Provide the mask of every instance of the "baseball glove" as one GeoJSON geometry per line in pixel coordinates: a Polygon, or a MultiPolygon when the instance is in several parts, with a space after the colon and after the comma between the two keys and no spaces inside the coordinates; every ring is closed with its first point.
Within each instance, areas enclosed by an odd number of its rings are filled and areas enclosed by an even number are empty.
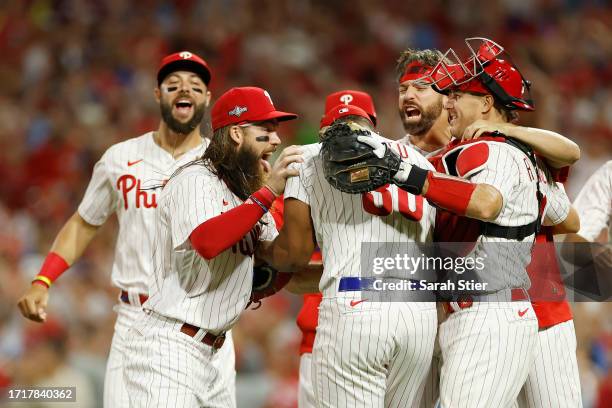
{"type": "Polygon", "coordinates": [[[327,129],[323,136],[322,141],[321,155],[325,178],[333,187],[345,193],[358,194],[374,190],[390,182],[399,169],[401,161],[399,155],[394,152],[384,143],[379,143],[377,149],[370,145],[359,140],[373,137],[369,130],[354,123],[349,123],[336,124],[327,129]]]}
{"type": "Polygon", "coordinates": [[[265,263],[253,268],[253,277],[251,297],[246,307],[247,308],[254,303],[257,305],[254,309],[258,309],[261,305],[261,300],[274,294],[281,290],[290,281],[292,274],[290,273],[280,272],[268,264],[265,263]]]}

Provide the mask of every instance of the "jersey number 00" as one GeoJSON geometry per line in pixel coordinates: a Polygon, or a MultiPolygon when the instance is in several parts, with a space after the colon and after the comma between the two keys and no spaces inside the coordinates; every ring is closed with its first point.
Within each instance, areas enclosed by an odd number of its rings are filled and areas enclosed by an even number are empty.
{"type": "Polygon", "coordinates": [[[407,219],[415,221],[421,220],[423,213],[423,197],[413,195],[393,185],[387,184],[375,190],[362,194],[362,202],[364,210],[371,214],[379,216],[388,216],[394,211],[398,212],[407,219]]]}

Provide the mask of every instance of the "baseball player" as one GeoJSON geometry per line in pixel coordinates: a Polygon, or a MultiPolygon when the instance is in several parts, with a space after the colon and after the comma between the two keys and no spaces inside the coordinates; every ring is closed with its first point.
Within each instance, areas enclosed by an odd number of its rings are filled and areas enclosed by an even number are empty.
{"type": "MultiPolygon", "coordinates": [[[[307,264],[317,243],[321,249],[324,266],[319,288],[324,296],[319,307],[319,317],[312,354],[312,375],[316,407],[371,407],[418,406],[431,357],[437,322],[435,302],[373,302],[364,297],[359,284],[351,285],[361,274],[360,258],[362,242],[431,242],[434,211],[425,200],[418,200],[393,186],[360,196],[344,194],[334,188],[325,180],[320,153],[322,144],[303,146],[304,162],[298,166],[300,175],[289,180],[285,191],[284,226],[273,245],[258,254],[280,270],[298,269],[307,264]],[[397,205],[404,198],[415,205],[397,205]],[[385,218],[379,215],[386,211],[385,218]]],[[[373,126],[367,112],[355,106],[340,104],[331,110],[332,123],[340,118],[373,126]]],[[[411,162],[427,167],[429,163],[413,149],[372,134],[378,139],[389,144],[411,162]]]]}
{"type": "Polygon", "coordinates": [[[325,125],[330,126],[329,118],[326,119],[327,113],[333,108],[339,105],[350,105],[358,107],[365,111],[372,124],[375,126],[377,125],[377,113],[371,96],[366,92],[354,90],[341,90],[330,94],[326,97],[324,111],[325,113],[322,119],[321,128],[325,127],[325,125]]]}
{"type": "MultiPolygon", "coordinates": [[[[436,154],[441,152],[449,140],[447,112],[442,109],[445,96],[435,92],[430,86],[425,87],[418,80],[440,62],[442,54],[435,50],[406,50],[399,56],[397,68],[399,87],[399,113],[407,133],[404,142],[422,150],[426,157],[430,157],[432,162],[436,162],[436,154]],[[429,114],[420,112],[442,112],[434,121],[429,114]]],[[[580,152],[576,144],[556,133],[534,128],[526,128],[507,123],[496,123],[479,120],[468,127],[464,138],[469,139],[484,133],[498,131],[506,135],[514,137],[531,146],[546,159],[547,164],[561,167],[573,164],[579,156],[580,152]]],[[[557,322],[566,322],[572,316],[566,301],[562,306],[556,302],[542,302],[534,305],[540,328],[553,326],[557,322]]],[[[422,407],[431,407],[438,398],[439,372],[441,365],[438,347],[432,362],[432,368],[424,392],[422,407]]],[[[571,211],[563,224],[575,222],[575,211],[571,211]]],[[[560,224],[553,233],[564,233],[572,229],[560,230],[560,224]]],[[[440,222],[436,225],[436,230],[444,230],[444,224],[440,222]]],[[[537,239],[546,238],[547,234],[540,234],[537,239]]],[[[558,190],[554,189],[546,195],[551,199],[550,195],[558,190]]],[[[554,208],[550,204],[546,210],[554,208]]],[[[548,166],[541,166],[543,171],[548,166]]],[[[446,237],[447,242],[453,238],[446,237]]],[[[465,237],[454,237],[461,240],[465,237]]],[[[530,265],[530,269],[536,266],[530,265]]]]}
{"type": "MultiPolygon", "coordinates": [[[[104,407],[127,407],[129,403],[122,378],[125,355],[124,345],[128,328],[141,312],[141,307],[148,297],[148,278],[152,269],[154,220],[162,184],[178,166],[203,155],[206,144],[200,133],[200,124],[211,97],[208,87],[212,73],[204,60],[192,52],[184,51],[166,56],[162,59],[157,75],[156,100],[160,103],[161,121],[157,130],[111,146],[97,163],[84,197],[77,210],[59,232],[41,269],[29,289],[19,301],[20,312],[33,321],[45,321],[50,287],[59,276],[81,257],[98,230],[114,212],[118,217],[119,229],[111,278],[112,284],[121,290],[118,302],[114,309],[118,315],[107,364],[104,392],[104,407]]],[[[227,357],[230,365],[234,357],[229,346],[227,357]]]]}
{"type": "MultiPolygon", "coordinates": [[[[509,127],[505,123],[514,116],[511,108],[522,110],[530,110],[534,108],[528,99],[522,99],[525,82],[515,68],[504,60],[496,57],[502,50],[496,49],[498,45],[484,39],[475,57],[485,61],[482,72],[475,76],[476,80],[471,78],[467,81],[453,87],[455,92],[450,94],[448,106],[451,130],[454,135],[462,135],[463,139],[468,139],[476,133],[480,134],[492,131],[488,122],[482,122],[471,127],[465,125],[467,118],[474,118],[474,114],[481,107],[472,105],[470,110],[470,95],[474,95],[476,101],[481,97],[476,95],[492,95],[498,104],[506,107],[506,112],[498,121],[497,130],[509,127]],[[493,75],[495,83],[486,82],[493,75]],[[524,82],[521,86],[516,86],[520,82],[524,82]],[[460,100],[467,96],[467,100],[460,100]]],[[[534,170],[547,200],[546,215],[551,224],[560,224],[565,228],[570,228],[577,218],[574,213],[570,218],[570,206],[569,201],[563,191],[553,183],[546,183],[547,177],[542,177],[539,170],[546,167],[541,164],[534,170]]],[[[452,405],[453,386],[457,383],[452,378],[453,367],[445,360],[442,372],[441,406],[452,405]],[[445,367],[451,374],[448,382],[453,385],[445,390],[445,367]]],[[[568,359],[575,361],[575,346],[573,350],[568,350],[568,359]]],[[[468,153],[464,160],[469,157],[469,149],[474,149],[476,145],[459,152],[460,156],[468,153]]],[[[535,347],[536,363],[541,357],[541,348],[535,347]]],[[[529,393],[534,388],[529,386],[529,380],[523,392],[529,393]]],[[[533,371],[535,367],[529,367],[529,379],[534,379],[533,371]]],[[[498,400],[506,405],[512,400],[508,397],[498,400]]],[[[471,158],[482,158],[481,154],[476,154],[471,158]]],[[[534,303],[533,309],[537,310],[539,305],[534,303]]],[[[446,158],[453,154],[451,148],[446,158]]],[[[539,328],[543,319],[538,318],[539,328]]],[[[569,406],[573,406],[575,399],[572,399],[569,406]]],[[[542,339],[542,335],[538,333],[538,340],[542,339]]],[[[457,168],[463,165],[458,161],[457,168]]],[[[475,119],[483,119],[485,115],[481,116],[475,119]]],[[[529,181],[535,178],[530,175],[529,181]]],[[[513,388],[512,393],[517,389],[513,388]]]]}
{"type": "MultiPolygon", "coordinates": [[[[531,278],[532,286],[529,292],[536,299],[532,303],[538,322],[538,342],[536,348],[536,356],[518,400],[519,406],[526,407],[581,407],[581,399],[576,356],[576,345],[575,334],[570,307],[564,297],[564,292],[555,290],[559,285],[551,287],[551,281],[558,280],[558,275],[552,279],[548,277],[555,269],[554,249],[543,243],[552,241],[552,233],[566,233],[575,231],[579,224],[578,214],[571,206],[562,186],[551,182],[552,176],[546,177],[547,166],[540,162],[537,168],[541,186],[546,199],[546,208],[545,213],[548,224],[555,226],[550,229],[546,228],[536,238],[536,242],[542,242],[535,246],[532,263],[526,268],[531,278]],[[552,292],[547,295],[535,295],[544,285],[552,292]],[[548,301],[556,297],[560,301],[548,301]]],[[[504,77],[499,73],[507,70],[499,66],[505,61],[497,59],[487,70],[480,83],[462,84],[457,88],[469,92],[480,94],[490,92],[503,99],[503,93],[496,93],[496,88],[485,85],[487,74],[495,73],[496,82],[503,83],[504,77]]],[[[469,126],[461,133],[463,140],[469,139],[476,135],[497,131],[510,135],[517,127],[508,123],[497,124],[480,120],[469,126]]],[[[575,146],[569,155],[558,150],[563,143],[552,143],[549,147],[547,161],[552,166],[558,168],[574,162],[580,155],[575,146]]],[[[505,87],[512,96],[520,98],[521,92],[510,82],[506,82],[505,87]]],[[[528,134],[536,132],[557,138],[559,137],[553,133],[537,129],[526,128],[528,134]]],[[[513,102],[520,105],[520,99],[513,102]]],[[[557,177],[561,176],[557,170],[557,177]]]]}
{"type": "MultiPolygon", "coordinates": [[[[446,304],[450,316],[440,325],[440,345],[443,357],[440,390],[440,407],[509,406],[513,404],[526,378],[535,354],[537,339],[537,321],[526,292],[530,282],[524,267],[529,263],[531,247],[518,243],[532,241],[538,228],[540,217],[541,193],[534,154],[519,145],[514,146],[504,140],[489,137],[472,142],[453,142],[442,153],[439,169],[448,175],[417,169],[412,165],[400,167],[392,180],[402,188],[422,195],[437,206],[455,214],[473,219],[461,219],[454,223],[448,222],[447,235],[455,233],[459,228],[466,237],[471,228],[476,234],[465,242],[476,242],[471,256],[489,257],[487,268],[474,274],[489,283],[485,295],[454,300],[446,304]],[[495,254],[493,243],[516,243],[495,254]],[[507,354],[522,356],[518,359],[506,359],[507,354]],[[449,176],[461,176],[463,180],[449,176]]],[[[451,89],[446,106],[452,135],[460,137],[471,123],[478,119],[504,123],[514,118],[514,110],[534,110],[531,101],[522,97],[526,83],[516,68],[503,59],[497,57],[503,49],[488,39],[475,39],[482,43],[469,61],[454,66],[441,61],[430,76],[438,90],[451,89]],[[481,67],[472,72],[464,67],[481,67]]],[[[370,138],[359,136],[361,142],[372,146],[377,157],[383,158],[389,156],[389,150],[370,138]]]]}
{"type": "MultiPolygon", "coordinates": [[[[406,134],[401,141],[407,145],[411,146],[426,158],[433,156],[441,151],[451,140],[446,110],[443,109],[445,96],[441,95],[426,84],[421,84],[417,80],[434,67],[440,61],[441,53],[435,50],[418,50],[408,49],[401,53],[396,68],[398,76],[398,110],[401,121],[406,134]]],[[[439,397],[439,382],[441,362],[441,354],[438,341],[436,338],[435,348],[424,389],[421,408],[429,408],[433,406],[439,397]]],[[[443,315],[439,313],[439,324],[443,315]]]]}
{"type": "MultiPolygon", "coordinates": [[[[315,407],[314,387],[312,381],[312,350],[314,343],[319,314],[318,309],[322,299],[322,293],[304,294],[304,302],[298,314],[296,322],[302,333],[302,339],[299,349],[300,359],[298,397],[298,407],[303,408],[315,407]]],[[[365,92],[354,90],[341,90],[328,95],[325,100],[325,112],[320,123],[320,130],[323,131],[337,120],[347,119],[353,113],[349,109],[343,110],[346,106],[351,105],[364,110],[358,114],[375,126],[376,122],[376,110],[371,96],[365,92]]],[[[275,221],[280,230],[283,220],[283,201],[275,201],[277,211],[275,217],[275,221]]],[[[317,249],[311,258],[311,263],[322,263],[321,253],[317,249]]]]}
{"type": "MultiPolygon", "coordinates": [[[[398,76],[398,107],[399,115],[406,133],[402,141],[414,148],[426,157],[431,157],[440,152],[451,140],[450,128],[448,124],[447,110],[443,108],[446,100],[446,96],[436,92],[427,84],[420,80],[425,76],[440,62],[442,55],[439,51],[430,49],[418,50],[409,49],[401,53],[396,68],[398,76]]],[[[546,160],[546,164],[553,169],[560,169],[570,165],[577,161],[580,156],[580,149],[575,143],[555,132],[541,129],[524,127],[509,123],[494,123],[482,120],[477,120],[468,126],[464,135],[458,136],[465,141],[483,134],[498,131],[532,147],[540,156],[546,160]]]]}
{"type": "Polygon", "coordinates": [[[228,380],[235,373],[224,356],[225,334],[235,323],[249,301],[253,277],[253,256],[255,248],[274,238],[277,234],[273,220],[268,211],[276,196],[283,192],[286,178],[297,174],[296,170],[286,168],[289,164],[301,160],[300,151],[296,146],[285,148],[272,168],[267,160],[281,142],[277,134],[278,121],[294,119],[297,115],[276,110],[268,92],[255,86],[230,89],[220,97],[211,110],[213,137],[202,158],[183,166],[167,182],[158,200],[153,271],[150,281],[150,298],[144,307],[145,315],[130,328],[126,349],[124,378],[132,407],[232,407],[236,405],[234,391],[227,387],[228,380]]]}

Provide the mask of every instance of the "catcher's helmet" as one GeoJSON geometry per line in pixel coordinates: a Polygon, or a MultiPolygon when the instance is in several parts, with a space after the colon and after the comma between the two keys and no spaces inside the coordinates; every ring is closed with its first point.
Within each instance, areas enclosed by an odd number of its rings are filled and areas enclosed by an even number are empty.
{"type": "Polygon", "coordinates": [[[499,44],[484,38],[469,38],[465,40],[471,54],[467,60],[463,61],[459,58],[454,50],[450,49],[444,54],[444,58],[435,66],[429,76],[423,79],[432,84],[434,90],[445,94],[451,91],[469,92],[479,94],[492,94],[506,109],[515,110],[533,111],[535,108],[529,92],[530,82],[524,79],[517,67],[507,58],[499,57],[505,51],[499,44]],[[482,42],[476,50],[471,46],[474,41],[482,42]]]}

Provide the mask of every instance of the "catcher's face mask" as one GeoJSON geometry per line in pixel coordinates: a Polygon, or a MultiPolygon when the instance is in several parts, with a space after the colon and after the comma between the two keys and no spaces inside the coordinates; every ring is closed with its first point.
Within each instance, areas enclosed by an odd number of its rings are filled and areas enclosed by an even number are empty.
{"type": "Polygon", "coordinates": [[[510,61],[508,55],[502,56],[505,48],[489,39],[478,37],[465,39],[469,54],[468,59],[461,59],[452,48],[447,50],[440,62],[435,66],[430,74],[424,77],[422,81],[430,83],[435,91],[445,94],[452,91],[468,92],[478,94],[490,94],[507,109],[514,110],[534,111],[534,105],[529,91],[530,87],[530,82],[524,79],[517,67],[510,61]]]}

